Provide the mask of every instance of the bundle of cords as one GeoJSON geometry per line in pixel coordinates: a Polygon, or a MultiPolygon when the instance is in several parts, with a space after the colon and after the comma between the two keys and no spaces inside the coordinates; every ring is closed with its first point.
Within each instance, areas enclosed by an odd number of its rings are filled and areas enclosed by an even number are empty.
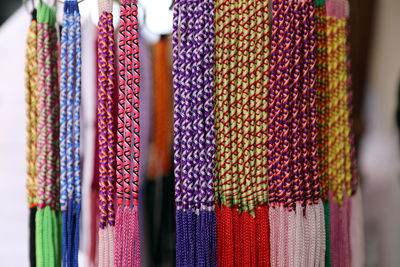
{"type": "Polygon", "coordinates": [[[26,106],[27,126],[26,130],[27,138],[27,155],[26,159],[27,163],[27,183],[26,187],[27,193],[27,200],[30,210],[30,218],[29,225],[30,231],[29,235],[30,243],[30,258],[31,266],[35,266],[36,262],[35,251],[35,221],[37,201],[36,198],[36,186],[37,173],[36,169],[37,149],[37,113],[38,97],[37,93],[38,85],[38,58],[37,51],[38,39],[36,9],[32,10],[32,18],[28,34],[26,48],[25,78],[26,96],[26,106]]]}
{"type": "Polygon", "coordinates": [[[176,266],[217,266],[216,243],[216,219],[214,197],[214,167],[215,163],[213,97],[213,58],[214,36],[213,24],[214,16],[213,0],[191,1],[180,1],[174,1],[173,42],[173,75],[174,97],[174,165],[175,187],[176,221],[176,266]]]}
{"type": "Polygon", "coordinates": [[[115,128],[113,114],[114,84],[115,74],[114,70],[115,58],[114,30],[113,26],[112,1],[106,0],[99,0],[99,4],[100,16],[98,26],[98,48],[97,52],[98,62],[98,91],[97,102],[98,133],[99,163],[99,215],[100,219],[99,238],[99,267],[114,266],[114,232],[115,222],[114,199],[115,165],[115,149],[114,130],[115,128]]]}
{"type": "Polygon", "coordinates": [[[120,12],[119,51],[119,78],[117,128],[116,186],[117,206],[115,233],[115,241],[114,266],[140,266],[140,244],[138,203],[139,199],[139,154],[140,139],[139,135],[140,131],[139,124],[139,85],[140,79],[139,70],[140,66],[139,61],[139,43],[137,14],[138,10],[136,0],[121,1],[120,12]]]}
{"type": "Polygon", "coordinates": [[[55,27],[56,17],[56,12],[54,8],[48,6],[44,3],[40,2],[37,9],[38,32],[38,69],[39,77],[37,91],[37,158],[36,162],[37,178],[37,199],[36,228],[36,266],[59,266],[61,263],[61,240],[60,225],[61,221],[60,217],[59,188],[59,145],[58,141],[59,135],[59,96],[57,66],[57,36],[55,27]]]}
{"type": "Polygon", "coordinates": [[[312,0],[298,1],[283,1],[273,0],[272,5],[273,18],[272,23],[270,85],[269,89],[268,144],[268,160],[271,245],[271,266],[325,266],[325,227],[323,206],[320,196],[320,190],[317,165],[316,136],[316,104],[315,71],[316,60],[315,55],[315,43],[314,4],[312,0]]]}
{"type": "Polygon", "coordinates": [[[217,231],[218,235],[218,266],[270,266],[270,259],[268,189],[267,158],[267,98],[269,62],[270,53],[269,8],[270,1],[240,1],[218,0],[215,7],[215,62],[214,66],[215,82],[215,94],[216,160],[217,231]]]}
{"type": "Polygon", "coordinates": [[[78,266],[79,232],[79,226],[81,207],[81,177],[80,154],[80,119],[81,85],[81,34],[80,17],[77,0],[69,0],[64,3],[64,21],[61,36],[61,58],[60,81],[60,198],[62,217],[62,266],[78,266]]]}

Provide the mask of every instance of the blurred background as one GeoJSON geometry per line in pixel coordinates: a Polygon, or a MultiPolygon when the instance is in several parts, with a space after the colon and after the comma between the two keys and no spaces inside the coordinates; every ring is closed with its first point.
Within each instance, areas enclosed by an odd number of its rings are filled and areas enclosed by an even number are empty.
{"type": "MultiPolygon", "coordinates": [[[[351,56],[354,125],[363,199],[365,266],[397,267],[400,261],[400,145],[399,138],[400,116],[400,0],[350,0],[351,56]]],[[[175,259],[174,212],[171,133],[172,117],[171,54],[170,36],[172,28],[171,0],[139,0],[139,14],[141,38],[141,90],[142,138],[141,183],[143,237],[143,266],[173,266],[175,259]]],[[[28,11],[32,9],[31,0],[24,7],[20,1],[2,0],[0,11],[0,120],[0,243],[0,266],[28,266],[28,209],[25,190],[26,169],[25,164],[25,92],[24,81],[25,43],[31,17],[28,11]]],[[[97,227],[90,218],[92,208],[89,197],[96,193],[96,183],[92,183],[96,175],[93,164],[95,132],[95,42],[98,14],[96,0],[85,0],[80,5],[82,20],[83,77],[82,84],[83,90],[82,101],[83,191],[88,197],[84,204],[80,259],[82,266],[90,266],[96,252],[92,248],[93,237],[90,233],[97,227]]],[[[57,3],[58,24],[62,23],[62,4],[57,3]]],[[[114,6],[115,27],[118,27],[118,4],[114,6]]],[[[58,0],[49,0],[50,5],[58,0]]]]}

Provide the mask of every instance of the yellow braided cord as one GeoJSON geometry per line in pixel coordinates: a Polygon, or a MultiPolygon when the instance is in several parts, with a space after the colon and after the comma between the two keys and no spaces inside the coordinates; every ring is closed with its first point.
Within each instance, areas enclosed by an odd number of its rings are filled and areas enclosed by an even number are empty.
{"type": "Polygon", "coordinates": [[[350,196],[352,192],[352,173],[350,129],[348,98],[348,81],[346,43],[346,18],[339,19],[328,15],[327,20],[327,37],[329,85],[328,90],[330,96],[329,111],[330,116],[328,134],[328,144],[329,148],[328,157],[328,175],[330,183],[330,190],[332,191],[334,200],[341,204],[343,199],[343,192],[345,192],[350,196]]]}
{"type": "Polygon", "coordinates": [[[27,191],[27,200],[30,207],[36,206],[36,157],[37,159],[36,150],[36,146],[37,134],[36,130],[37,124],[37,94],[36,96],[38,78],[37,45],[37,21],[32,19],[27,38],[26,56],[25,75],[26,97],[26,104],[27,112],[26,116],[27,120],[27,126],[26,130],[27,138],[27,183],[26,187],[27,191]]]}

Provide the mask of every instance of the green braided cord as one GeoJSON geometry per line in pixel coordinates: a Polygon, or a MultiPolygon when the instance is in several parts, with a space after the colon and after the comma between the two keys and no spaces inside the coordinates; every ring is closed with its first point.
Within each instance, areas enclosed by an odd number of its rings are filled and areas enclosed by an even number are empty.
{"type": "Polygon", "coordinates": [[[332,266],[331,262],[331,258],[330,239],[330,214],[329,201],[323,203],[324,207],[325,228],[326,234],[326,244],[325,263],[325,267],[330,267],[332,266]]]}
{"type": "Polygon", "coordinates": [[[326,4],[326,0],[314,0],[315,4],[317,7],[322,6],[326,4]]]}

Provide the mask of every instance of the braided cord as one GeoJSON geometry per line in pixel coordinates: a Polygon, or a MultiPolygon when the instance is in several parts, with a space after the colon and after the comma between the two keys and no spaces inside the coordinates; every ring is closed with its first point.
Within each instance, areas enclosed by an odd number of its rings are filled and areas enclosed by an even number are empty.
{"type": "Polygon", "coordinates": [[[62,211],[66,211],[67,207],[67,201],[68,197],[67,192],[67,176],[66,171],[67,167],[66,150],[66,138],[67,108],[67,77],[68,65],[67,67],[68,60],[67,56],[68,46],[68,35],[69,29],[68,10],[69,4],[65,3],[64,6],[63,21],[63,25],[61,34],[60,69],[60,202],[62,211]]]}
{"type": "Polygon", "coordinates": [[[107,197],[107,156],[107,134],[106,109],[106,105],[107,69],[107,50],[108,44],[106,23],[107,17],[107,13],[102,13],[99,20],[98,49],[98,104],[97,108],[99,145],[99,204],[100,226],[101,230],[105,228],[107,221],[108,214],[107,205],[108,200],[107,197]]]}
{"type": "Polygon", "coordinates": [[[172,39],[173,53],[173,67],[172,71],[174,94],[174,166],[175,188],[175,201],[176,209],[178,210],[182,209],[181,196],[182,196],[181,185],[181,163],[180,159],[181,151],[181,125],[182,117],[180,113],[181,107],[181,89],[179,68],[180,64],[180,57],[179,55],[180,49],[179,45],[182,44],[179,40],[180,34],[179,30],[180,16],[180,4],[179,0],[174,2],[173,13],[173,35],[172,39]]]}
{"type": "Polygon", "coordinates": [[[292,188],[293,196],[293,201],[296,203],[301,202],[303,198],[302,191],[302,186],[303,182],[301,175],[302,171],[301,156],[300,123],[300,100],[301,95],[300,91],[301,85],[301,46],[302,42],[301,33],[303,29],[301,22],[300,13],[301,3],[295,1],[293,6],[294,20],[294,25],[295,30],[294,34],[293,63],[294,64],[292,75],[293,84],[292,93],[292,123],[291,127],[292,133],[292,156],[293,166],[292,164],[293,180],[292,188]]]}
{"type": "Polygon", "coordinates": [[[114,92],[114,78],[115,72],[114,68],[115,56],[114,32],[113,23],[113,17],[112,13],[108,13],[107,16],[106,25],[107,35],[106,35],[108,47],[107,48],[107,74],[106,97],[106,108],[107,130],[107,156],[108,160],[107,164],[108,169],[107,178],[107,197],[108,203],[107,207],[108,211],[108,222],[111,226],[115,226],[115,216],[113,200],[114,198],[114,187],[115,165],[115,151],[114,128],[113,106],[114,92]]]}
{"type": "Polygon", "coordinates": [[[279,65],[281,54],[281,45],[283,38],[280,28],[282,24],[280,16],[282,15],[280,13],[284,2],[274,1],[272,3],[272,24],[271,47],[270,74],[268,96],[269,94],[268,106],[269,110],[268,119],[268,175],[269,179],[268,183],[269,187],[269,201],[271,204],[278,200],[277,191],[276,187],[279,176],[277,164],[280,160],[280,151],[279,153],[280,140],[277,136],[279,131],[279,119],[280,105],[279,101],[280,87],[279,65]]]}
{"type": "Polygon", "coordinates": [[[330,112],[329,131],[329,160],[328,164],[329,168],[329,176],[330,186],[333,193],[334,200],[341,204],[343,196],[343,190],[347,190],[351,193],[351,182],[346,184],[346,180],[350,181],[352,179],[350,153],[350,141],[347,129],[350,127],[348,121],[349,117],[348,112],[347,86],[346,59],[346,40],[344,31],[346,22],[344,18],[340,19],[328,15],[327,20],[327,40],[328,50],[327,54],[328,60],[329,86],[330,102],[329,108],[330,112]]]}
{"type": "Polygon", "coordinates": [[[26,187],[28,204],[31,208],[36,206],[36,179],[37,173],[36,169],[37,151],[36,147],[37,145],[37,105],[38,98],[37,94],[38,80],[38,69],[37,46],[38,41],[37,22],[33,16],[29,29],[26,47],[25,79],[26,95],[26,103],[27,125],[26,131],[27,137],[27,155],[26,159],[27,163],[27,183],[26,187]]]}
{"type": "Polygon", "coordinates": [[[57,36],[55,27],[56,15],[55,9],[48,6],[44,3],[39,3],[37,14],[38,28],[38,66],[39,72],[38,95],[38,158],[37,162],[38,172],[37,193],[38,191],[38,210],[36,214],[35,236],[36,262],[37,266],[59,266],[61,257],[60,253],[59,212],[60,205],[59,198],[60,191],[59,184],[59,125],[59,95],[57,65],[57,36]]]}
{"type": "Polygon", "coordinates": [[[81,91],[81,73],[80,18],[79,9],[76,1],[67,1],[64,5],[64,25],[61,37],[61,65],[60,94],[60,153],[61,163],[60,176],[61,194],[60,199],[62,214],[62,261],[65,266],[70,264],[77,266],[78,257],[79,239],[80,204],[81,196],[80,141],[80,113],[81,91]]]}
{"type": "Polygon", "coordinates": [[[327,174],[328,160],[327,162],[328,148],[327,135],[328,131],[327,126],[329,118],[328,109],[328,103],[327,86],[328,82],[327,71],[327,54],[326,17],[326,5],[316,6],[315,14],[316,32],[315,31],[316,41],[316,53],[315,51],[317,65],[316,66],[316,91],[317,131],[317,153],[320,185],[321,189],[321,199],[325,201],[327,200],[329,184],[329,180],[327,174]]]}
{"type": "Polygon", "coordinates": [[[119,40],[119,79],[118,102],[117,129],[117,140],[116,175],[116,190],[117,204],[122,206],[124,197],[123,193],[124,189],[123,179],[124,161],[123,163],[124,145],[124,130],[125,116],[124,112],[125,106],[125,99],[126,77],[126,61],[125,63],[126,56],[125,52],[126,34],[126,5],[121,3],[120,8],[120,17],[119,40]]]}
{"type": "Polygon", "coordinates": [[[81,19],[78,6],[76,3],[74,15],[75,31],[75,58],[76,62],[75,83],[74,108],[74,159],[75,181],[74,179],[75,187],[75,196],[74,198],[77,203],[81,203],[81,182],[80,149],[80,118],[81,96],[81,70],[82,66],[81,51],[81,19]]]}
{"type": "Polygon", "coordinates": [[[124,167],[123,171],[124,183],[124,192],[125,206],[130,206],[131,188],[130,182],[131,178],[131,169],[132,131],[132,111],[133,89],[133,64],[132,60],[133,50],[132,44],[133,42],[132,29],[133,31],[132,10],[131,5],[127,3],[126,8],[126,37],[125,41],[126,43],[125,47],[126,61],[126,85],[125,90],[124,111],[125,119],[124,126],[124,136],[123,159],[124,167]]]}
{"type": "Polygon", "coordinates": [[[140,146],[140,127],[139,122],[140,118],[139,111],[140,75],[139,48],[138,21],[137,17],[138,11],[137,3],[134,0],[131,7],[132,9],[132,46],[133,80],[133,96],[132,94],[133,117],[132,123],[133,127],[133,164],[132,169],[133,169],[131,185],[132,187],[133,205],[138,207],[139,195],[139,168],[140,146]]]}

